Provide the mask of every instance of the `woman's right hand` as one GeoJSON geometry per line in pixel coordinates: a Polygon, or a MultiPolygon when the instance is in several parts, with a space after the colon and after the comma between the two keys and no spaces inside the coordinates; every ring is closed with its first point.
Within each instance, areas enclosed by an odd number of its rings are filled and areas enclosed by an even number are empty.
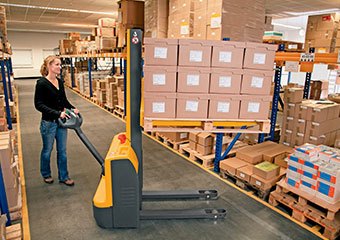
{"type": "Polygon", "coordinates": [[[70,118],[70,117],[64,110],[62,113],[61,111],[60,117],[61,119],[70,118]]]}

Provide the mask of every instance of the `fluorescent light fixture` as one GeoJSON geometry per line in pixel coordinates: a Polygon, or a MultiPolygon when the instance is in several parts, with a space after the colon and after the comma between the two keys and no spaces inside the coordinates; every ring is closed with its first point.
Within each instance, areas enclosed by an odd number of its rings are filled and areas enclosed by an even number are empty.
{"type": "Polygon", "coordinates": [[[331,13],[340,12],[340,8],[333,8],[331,9],[319,10],[315,11],[299,12],[286,12],[284,13],[288,14],[295,16],[310,15],[317,15],[331,13]]]}
{"type": "Polygon", "coordinates": [[[303,28],[295,26],[294,26],[278,23],[272,23],[272,25],[277,26],[279,26],[287,28],[299,30],[303,28]]]}
{"type": "Polygon", "coordinates": [[[65,23],[47,22],[29,21],[10,20],[9,20],[6,22],[13,23],[30,24],[48,25],[61,26],[71,27],[86,28],[93,28],[98,27],[98,25],[84,24],[69,23],[65,23]]]}
{"type": "Polygon", "coordinates": [[[61,23],[63,24],[59,24],[63,26],[74,27],[89,28],[93,28],[98,27],[98,25],[82,24],[77,24],[65,23],[61,23]]]}
{"type": "Polygon", "coordinates": [[[82,10],[74,9],[58,8],[50,7],[38,6],[28,5],[18,4],[4,3],[0,3],[0,5],[5,6],[16,7],[27,8],[38,9],[56,11],[73,12],[80,13],[97,14],[105,15],[109,15],[113,16],[117,14],[113,12],[104,12],[94,11],[82,10]]]}

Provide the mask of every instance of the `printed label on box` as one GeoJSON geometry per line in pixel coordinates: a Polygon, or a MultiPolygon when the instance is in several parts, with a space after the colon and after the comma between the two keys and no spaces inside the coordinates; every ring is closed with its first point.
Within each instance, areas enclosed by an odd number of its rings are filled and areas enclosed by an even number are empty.
{"type": "Polygon", "coordinates": [[[266,54],[260,53],[255,53],[254,55],[253,64],[265,64],[266,60],[266,54]]]}
{"type": "Polygon", "coordinates": [[[221,26],[221,15],[219,14],[213,14],[211,17],[211,22],[210,26],[212,29],[215,28],[220,28],[221,26]]]}
{"type": "Polygon", "coordinates": [[[248,107],[248,112],[257,113],[259,112],[260,108],[260,103],[256,102],[249,102],[248,107]]]}
{"type": "Polygon", "coordinates": [[[231,80],[232,82],[231,76],[220,76],[219,79],[219,87],[223,87],[227,88],[231,87],[231,80]]]}
{"type": "Polygon", "coordinates": [[[199,86],[200,80],[200,75],[187,75],[187,86],[199,86]]]}
{"type": "Polygon", "coordinates": [[[230,63],[232,59],[232,52],[230,52],[220,51],[219,56],[219,62],[230,63]]]}
{"type": "Polygon", "coordinates": [[[165,103],[163,102],[153,102],[152,107],[152,112],[155,113],[165,113],[165,103]]]}
{"type": "Polygon", "coordinates": [[[188,133],[181,133],[180,135],[180,139],[183,139],[188,137],[188,133]]]}
{"type": "Polygon", "coordinates": [[[252,77],[251,86],[251,87],[256,88],[262,88],[263,86],[263,84],[264,78],[260,77],[252,77]]]}
{"type": "Polygon", "coordinates": [[[166,83],[166,78],[165,74],[153,74],[153,85],[165,85],[166,83]]]}
{"type": "Polygon", "coordinates": [[[261,186],[263,184],[261,182],[256,180],[255,184],[256,182],[256,185],[261,186]]]}
{"type": "Polygon", "coordinates": [[[245,174],[241,173],[240,172],[240,176],[241,178],[245,178],[245,174]]]}
{"type": "Polygon", "coordinates": [[[183,35],[189,35],[190,31],[189,24],[185,23],[184,23],[182,24],[181,25],[180,30],[180,34],[183,35]]]}
{"type": "Polygon", "coordinates": [[[190,53],[190,59],[189,57],[190,62],[202,62],[203,56],[203,52],[201,51],[191,50],[190,53]]]}
{"type": "Polygon", "coordinates": [[[169,49],[160,47],[155,47],[154,52],[154,58],[166,59],[167,57],[167,50],[169,49]]]}
{"type": "Polygon", "coordinates": [[[230,110],[230,103],[228,102],[218,102],[217,111],[217,112],[228,113],[230,110]]]}
{"type": "Polygon", "coordinates": [[[198,101],[186,101],[186,111],[191,112],[196,112],[198,111],[198,107],[199,103],[198,101]]]}

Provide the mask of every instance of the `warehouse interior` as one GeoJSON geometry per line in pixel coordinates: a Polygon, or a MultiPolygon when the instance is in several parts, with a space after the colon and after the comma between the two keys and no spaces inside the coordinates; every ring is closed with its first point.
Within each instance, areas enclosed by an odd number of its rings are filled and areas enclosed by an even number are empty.
{"type": "Polygon", "coordinates": [[[49,1],[29,0],[0,0],[0,35],[2,46],[0,55],[0,238],[9,240],[28,239],[216,239],[340,239],[340,0],[317,0],[311,1],[247,0],[242,2],[197,0],[86,0],[79,2],[72,0],[49,1]],[[42,126],[46,122],[68,132],[65,140],[69,178],[62,180],[58,134],[53,137],[50,176],[42,175],[42,149],[48,143],[42,126]],[[60,110],[46,105],[49,110],[38,108],[37,101],[39,81],[50,84],[42,99],[48,99],[48,88],[68,98],[60,110]],[[46,64],[47,74],[42,74],[42,65],[46,59],[54,59],[46,64]],[[52,70],[56,72],[57,87],[50,78],[52,70]],[[48,111],[54,118],[46,120],[48,111]],[[66,184],[71,179],[75,184],[66,184]]]}

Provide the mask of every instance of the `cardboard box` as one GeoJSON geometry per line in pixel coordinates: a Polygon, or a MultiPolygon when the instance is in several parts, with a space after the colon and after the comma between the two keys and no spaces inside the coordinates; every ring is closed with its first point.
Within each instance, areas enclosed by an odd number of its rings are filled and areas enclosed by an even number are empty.
{"type": "Polygon", "coordinates": [[[199,154],[203,155],[203,156],[212,154],[213,148],[213,146],[212,145],[208,146],[204,146],[204,145],[197,144],[196,146],[196,150],[199,154]]]}
{"type": "Polygon", "coordinates": [[[297,104],[297,108],[295,112],[295,117],[299,119],[306,119],[307,121],[308,106],[314,102],[315,101],[310,100],[306,100],[301,103],[297,104]]]}
{"type": "Polygon", "coordinates": [[[150,0],[146,0],[145,3],[145,12],[144,33],[145,31],[144,37],[159,38],[165,38],[167,37],[168,27],[169,5],[169,1],[167,0],[160,0],[156,1],[150,0]]]}
{"type": "Polygon", "coordinates": [[[214,137],[210,134],[212,133],[203,133],[205,132],[198,134],[197,136],[198,144],[202,145],[203,146],[209,146],[213,145],[214,139],[214,137]]]}
{"type": "Polygon", "coordinates": [[[261,95],[255,96],[249,96],[243,95],[241,100],[240,115],[240,119],[249,119],[264,120],[268,119],[269,110],[270,106],[270,102],[273,98],[270,96],[259,96],[261,95]]]}
{"type": "Polygon", "coordinates": [[[144,66],[144,90],[148,92],[176,92],[177,83],[176,78],[177,80],[177,67],[175,66],[144,66]]]}
{"type": "Polygon", "coordinates": [[[180,39],[179,42],[179,66],[184,66],[205,67],[210,67],[211,62],[212,46],[213,43],[210,41],[198,40],[180,39]]]}
{"type": "Polygon", "coordinates": [[[288,157],[290,153],[283,153],[279,155],[277,155],[274,159],[274,163],[279,166],[283,168],[288,168],[288,161],[287,157],[288,157]]]}
{"type": "Polygon", "coordinates": [[[212,65],[212,67],[231,68],[237,68],[242,69],[244,51],[245,49],[245,43],[240,42],[226,41],[213,41],[212,65]]]}
{"type": "Polygon", "coordinates": [[[269,71],[251,70],[246,69],[244,72],[242,81],[241,94],[256,95],[269,95],[270,93],[272,80],[274,72],[273,71],[269,71]]]}
{"type": "Polygon", "coordinates": [[[278,165],[265,161],[263,162],[258,164],[254,166],[253,173],[258,176],[266,180],[274,178],[279,175],[280,168],[278,165]]]}
{"type": "Polygon", "coordinates": [[[339,117],[339,105],[335,103],[330,101],[327,101],[323,103],[319,102],[315,102],[314,104],[309,104],[308,107],[306,120],[320,123],[325,121],[327,120],[334,119],[339,117]]]}
{"type": "MultiPolygon", "coordinates": [[[[203,8],[195,10],[194,14],[193,31],[194,39],[201,39],[205,40],[206,38],[206,24],[207,12],[206,8],[203,8]]],[[[207,3],[206,0],[205,1],[205,3],[207,3]]]]}
{"type": "Polygon", "coordinates": [[[273,142],[268,141],[257,145],[246,147],[243,148],[238,150],[236,153],[236,157],[245,161],[252,164],[256,164],[261,162],[262,160],[263,162],[263,152],[273,147],[273,146],[277,146],[277,144],[273,142]]]}
{"type": "Polygon", "coordinates": [[[185,141],[189,139],[189,134],[186,132],[161,132],[160,134],[174,142],[180,142],[185,141]]]}
{"type": "Polygon", "coordinates": [[[190,119],[207,119],[208,115],[208,104],[209,96],[206,94],[192,94],[178,93],[177,96],[177,109],[176,114],[177,118],[190,119]]]}
{"type": "Polygon", "coordinates": [[[225,160],[224,160],[220,162],[220,169],[227,172],[228,173],[233,176],[237,175],[236,174],[237,169],[240,169],[241,167],[248,166],[249,164],[245,162],[240,159],[236,158],[230,158],[225,160]]]}
{"type": "Polygon", "coordinates": [[[126,26],[128,28],[142,28],[143,30],[144,24],[144,1],[130,0],[121,0],[120,3],[120,8],[118,12],[119,17],[117,18],[121,19],[122,24],[126,26]]]}
{"type": "Polygon", "coordinates": [[[237,169],[236,172],[237,177],[247,182],[250,182],[250,179],[253,174],[253,173],[254,166],[252,165],[248,165],[237,169]]]}
{"type": "Polygon", "coordinates": [[[295,132],[293,141],[291,142],[295,145],[293,146],[300,146],[304,144],[305,142],[306,144],[305,137],[305,133],[303,133],[295,132]]]}
{"type": "Polygon", "coordinates": [[[226,94],[230,94],[239,95],[241,90],[242,76],[244,71],[240,69],[218,68],[211,68],[210,89],[210,93],[226,94]]]}
{"type": "Polygon", "coordinates": [[[209,113],[209,119],[239,119],[240,100],[242,96],[232,95],[225,95],[211,94],[210,96],[209,113]]]}
{"type": "Polygon", "coordinates": [[[293,149],[284,145],[280,144],[274,146],[267,150],[263,152],[263,160],[269,162],[273,163],[276,157],[282,154],[289,153],[293,153],[293,149]]]}
{"type": "Polygon", "coordinates": [[[205,68],[185,67],[178,67],[178,81],[177,92],[182,93],[208,93],[210,84],[210,68],[205,68]]]}
{"type": "Polygon", "coordinates": [[[177,66],[178,56],[178,40],[176,39],[160,39],[144,38],[145,50],[145,64],[146,66],[150,65],[161,66],[177,66]]]}
{"type": "Polygon", "coordinates": [[[306,134],[308,134],[311,136],[318,136],[338,130],[340,125],[340,118],[337,119],[329,120],[325,122],[319,123],[315,122],[307,121],[306,126],[306,134]]]}
{"type": "Polygon", "coordinates": [[[303,119],[295,119],[294,121],[294,125],[293,126],[295,127],[292,129],[296,132],[305,133],[306,131],[306,126],[307,121],[303,119]]]}
{"type": "Polygon", "coordinates": [[[276,49],[277,51],[277,45],[263,44],[247,42],[246,45],[245,56],[243,66],[244,68],[255,69],[269,70],[273,70],[275,55],[276,49]]]}
{"type": "Polygon", "coordinates": [[[197,142],[196,142],[189,140],[189,148],[193,150],[196,150],[197,146],[197,142]]]}
{"type": "Polygon", "coordinates": [[[286,117],[283,119],[283,123],[282,128],[286,130],[292,130],[296,129],[293,127],[296,125],[294,125],[296,121],[295,122],[295,118],[291,117],[286,117]]]}
{"type": "Polygon", "coordinates": [[[189,140],[193,142],[198,142],[198,136],[199,132],[190,132],[189,135],[189,140]]]}
{"type": "Polygon", "coordinates": [[[297,104],[293,103],[286,103],[285,105],[284,112],[284,116],[289,117],[295,117],[295,112],[297,108],[297,104]]]}
{"type": "Polygon", "coordinates": [[[284,169],[280,169],[280,173],[279,176],[277,176],[271,179],[268,179],[268,180],[254,174],[251,176],[250,183],[258,188],[262,190],[267,190],[274,186],[281,178],[285,173],[285,171],[284,169]]]}
{"type": "Polygon", "coordinates": [[[285,90],[284,95],[284,99],[286,103],[301,103],[303,99],[303,94],[304,90],[301,88],[289,88],[285,90]]]}
{"type": "Polygon", "coordinates": [[[110,28],[114,28],[116,25],[115,19],[111,18],[101,18],[99,19],[98,20],[98,25],[101,27],[110,28]]]}
{"type": "Polygon", "coordinates": [[[102,37],[111,38],[115,37],[115,32],[114,28],[110,28],[98,27],[96,30],[96,36],[102,37]]]}
{"type": "Polygon", "coordinates": [[[176,116],[176,93],[155,93],[145,92],[144,95],[144,117],[155,118],[175,118],[176,116]]]}
{"type": "Polygon", "coordinates": [[[113,37],[102,37],[96,36],[95,38],[96,46],[98,50],[111,50],[117,47],[117,38],[113,37]]]}

